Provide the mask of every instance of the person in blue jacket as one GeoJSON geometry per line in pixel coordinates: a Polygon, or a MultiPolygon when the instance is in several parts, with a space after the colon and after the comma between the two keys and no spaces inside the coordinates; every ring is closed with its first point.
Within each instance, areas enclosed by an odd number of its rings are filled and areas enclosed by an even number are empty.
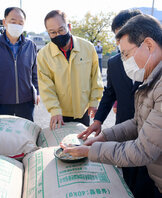
{"type": "MultiPolygon", "coordinates": [[[[121,58],[120,52],[118,54],[108,60],[107,79],[107,87],[104,88],[104,93],[95,116],[94,121],[87,129],[78,135],[78,138],[86,139],[94,131],[96,136],[101,132],[101,126],[111,110],[114,103],[117,100],[116,125],[134,117],[134,94],[138,87],[142,83],[138,82],[134,82],[129,78],[125,72],[121,58]]],[[[152,197],[152,191],[153,193],[152,184],[153,182],[148,175],[146,167],[130,167],[128,168],[122,168],[124,178],[128,186],[136,198],[141,198],[145,197],[150,198],[152,197]]],[[[115,17],[112,23],[112,31],[116,34],[129,19],[137,15],[142,14],[139,10],[123,10],[115,17]]]]}
{"type": "Polygon", "coordinates": [[[5,28],[4,33],[0,37],[0,115],[14,115],[34,121],[33,120],[34,103],[38,104],[40,99],[38,90],[37,75],[36,54],[37,56],[36,45],[31,41],[26,39],[23,35],[23,29],[26,18],[26,15],[23,10],[17,7],[10,7],[5,10],[4,15],[3,24],[5,28]]]}
{"type": "Polygon", "coordinates": [[[99,41],[97,41],[97,45],[95,47],[98,57],[99,64],[101,75],[102,73],[102,57],[103,47],[101,46],[101,42],[99,41]]]}

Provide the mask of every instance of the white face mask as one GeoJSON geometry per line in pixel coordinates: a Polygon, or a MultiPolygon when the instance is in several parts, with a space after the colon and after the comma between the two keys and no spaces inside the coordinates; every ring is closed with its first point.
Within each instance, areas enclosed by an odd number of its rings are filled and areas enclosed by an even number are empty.
{"type": "Polygon", "coordinates": [[[140,69],[135,61],[134,57],[132,56],[125,61],[123,61],[123,63],[125,71],[129,78],[133,80],[134,81],[143,82],[144,80],[145,68],[149,61],[151,57],[151,53],[146,62],[146,63],[143,68],[140,69]]]}
{"type": "Polygon", "coordinates": [[[11,23],[7,24],[7,28],[6,28],[9,34],[13,37],[18,38],[23,32],[23,25],[13,24],[9,24],[11,23]]]}

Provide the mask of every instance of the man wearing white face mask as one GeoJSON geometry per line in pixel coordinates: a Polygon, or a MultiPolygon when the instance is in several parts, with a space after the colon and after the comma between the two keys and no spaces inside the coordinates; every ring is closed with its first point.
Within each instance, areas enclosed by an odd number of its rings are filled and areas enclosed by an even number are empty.
{"type": "Polygon", "coordinates": [[[26,39],[22,34],[24,25],[26,19],[26,15],[22,9],[15,7],[10,7],[5,10],[3,24],[5,28],[4,33],[0,37],[0,62],[1,60],[0,67],[0,115],[14,115],[28,119],[33,121],[34,102],[38,104],[39,100],[39,95],[35,101],[34,100],[35,93],[39,94],[38,87],[37,79],[36,56],[36,48],[35,44],[31,41],[26,39]]]}
{"type": "MultiPolygon", "coordinates": [[[[63,145],[61,145],[65,150],[63,151],[69,153],[74,156],[87,156],[91,161],[115,165],[122,167],[146,166],[149,175],[152,180],[152,194],[151,198],[162,198],[162,26],[159,21],[152,17],[147,15],[138,15],[129,20],[116,35],[116,39],[120,41],[121,52],[123,61],[126,61],[126,71],[127,73],[128,67],[132,67],[131,72],[128,72],[130,77],[134,80],[139,79],[144,83],[140,85],[135,95],[135,114],[134,118],[126,121],[111,128],[104,129],[100,135],[87,141],[84,146],[67,148],[63,145]],[[130,65],[127,65],[128,61],[130,61],[130,65]]],[[[138,181],[142,180],[139,176],[138,181]]],[[[148,197],[147,195],[142,197],[148,197]]]]}
{"type": "MultiPolygon", "coordinates": [[[[143,82],[144,80],[145,69],[151,57],[151,53],[149,56],[143,68],[139,68],[135,60],[135,57],[137,53],[139,48],[142,46],[143,42],[142,43],[138,49],[136,49],[136,51],[133,57],[132,55],[130,58],[126,59],[122,53],[121,55],[121,59],[122,59],[125,71],[129,78],[133,80],[134,81],[143,82]]],[[[137,47],[135,46],[129,50],[129,52],[135,48],[137,47]]],[[[129,54],[125,55],[128,56],[128,55],[129,54]]]]}

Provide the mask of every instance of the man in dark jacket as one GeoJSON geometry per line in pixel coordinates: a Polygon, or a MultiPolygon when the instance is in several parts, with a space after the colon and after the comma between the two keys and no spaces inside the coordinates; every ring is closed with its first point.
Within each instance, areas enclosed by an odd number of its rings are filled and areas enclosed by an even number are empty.
{"type": "Polygon", "coordinates": [[[23,31],[23,27],[25,22],[26,16],[23,10],[19,8],[15,7],[10,7],[5,10],[3,24],[5,28],[5,32],[0,36],[0,114],[2,115],[6,114],[7,115],[14,115],[28,119],[33,121],[34,102],[38,104],[40,99],[38,93],[37,73],[36,60],[36,46],[32,41],[28,40],[22,35],[23,31]]]}
{"type": "MultiPolygon", "coordinates": [[[[140,83],[138,82],[134,82],[129,78],[125,72],[121,58],[120,53],[113,57],[108,60],[107,79],[107,86],[104,91],[103,95],[93,122],[91,126],[87,128],[88,129],[77,136],[80,138],[86,139],[92,132],[96,132],[96,137],[101,131],[101,126],[104,121],[108,115],[116,99],[117,102],[116,125],[134,117],[134,94],[138,87],[140,83]]],[[[136,198],[141,198],[145,195],[147,197],[151,197],[151,187],[148,186],[152,186],[152,180],[149,178],[146,167],[137,168],[139,167],[133,168],[128,168],[122,168],[124,178],[127,184],[136,198]],[[142,178],[139,181],[138,178],[142,178]]],[[[112,25],[112,31],[116,34],[129,19],[142,13],[138,10],[122,10],[114,19],[112,25]]]]}
{"type": "MultiPolygon", "coordinates": [[[[131,79],[126,75],[121,59],[120,53],[113,57],[108,60],[107,79],[107,87],[104,88],[104,93],[95,116],[93,124],[85,131],[80,134],[79,137],[80,138],[86,139],[92,132],[96,132],[96,137],[101,131],[101,126],[104,121],[108,115],[115,101],[117,100],[116,124],[120,123],[131,118],[133,118],[134,114],[134,94],[137,88],[138,88],[139,82],[137,82],[133,83],[131,79]]],[[[141,14],[142,13],[138,10],[122,10],[114,19],[112,25],[112,31],[116,34],[127,21],[134,16],[141,14]]]]}

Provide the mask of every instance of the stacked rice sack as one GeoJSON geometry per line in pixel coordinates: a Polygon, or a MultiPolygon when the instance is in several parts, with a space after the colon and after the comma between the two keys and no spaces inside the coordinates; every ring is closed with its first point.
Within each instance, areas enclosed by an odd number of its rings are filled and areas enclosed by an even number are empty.
{"type": "Polygon", "coordinates": [[[13,116],[9,116],[5,115],[7,116],[0,116],[0,197],[9,198],[21,198],[22,196],[23,184],[23,176],[24,172],[23,163],[19,161],[22,160],[25,155],[30,153],[39,149],[36,144],[37,139],[40,132],[41,128],[34,123],[28,120],[21,118],[13,116]]]}

